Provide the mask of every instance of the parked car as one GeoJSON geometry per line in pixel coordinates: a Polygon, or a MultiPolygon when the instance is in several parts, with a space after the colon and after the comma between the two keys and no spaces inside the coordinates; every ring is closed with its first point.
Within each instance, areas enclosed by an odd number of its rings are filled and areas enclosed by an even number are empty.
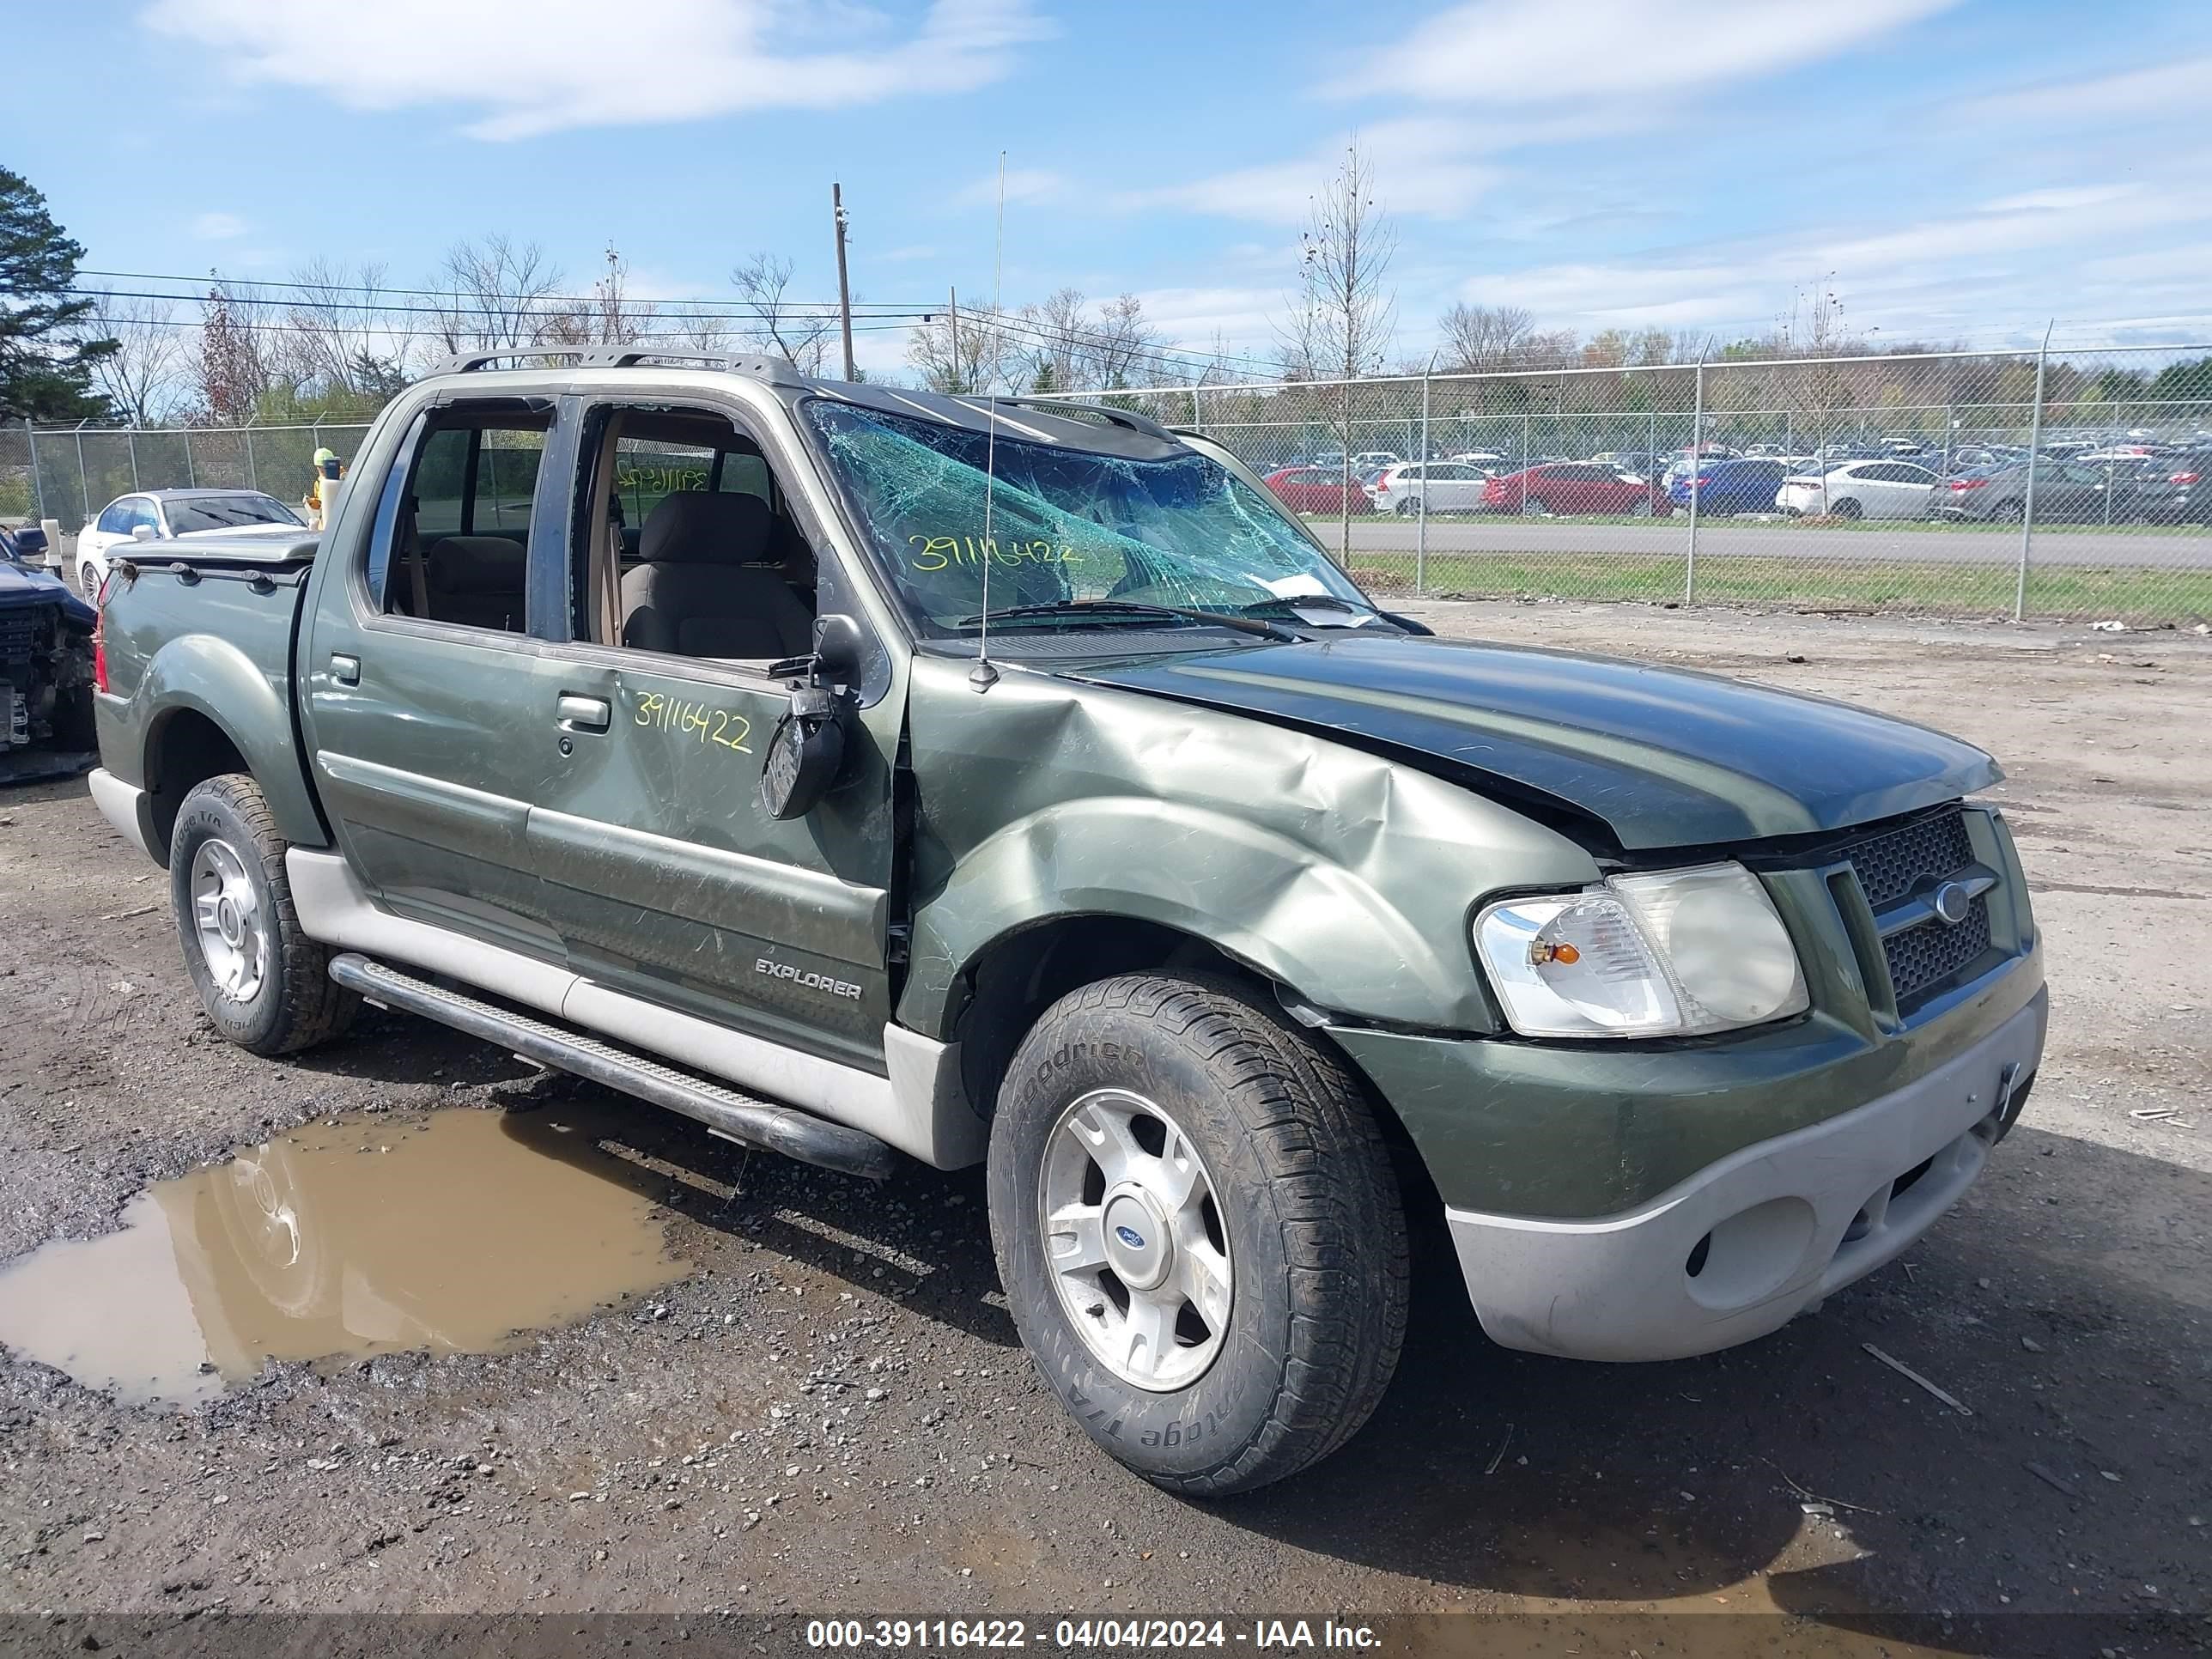
{"type": "MultiPolygon", "coordinates": [[[[2141,469],[2130,481],[2126,501],[2130,518],[2154,524],[2198,523],[2212,520],[2212,447],[2179,451],[2141,469]]],[[[2122,503],[2115,500],[2116,512],[2122,503]]]]}
{"type": "Polygon", "coordinates": [[[1673,510],[1668,495],[1647,480],[1593,463],[1548,463],[1491,477],[1483,487],[1485,509],[1513,513],[1536,511],[1554,514],[1596,514],[1664,517],[1673,510]]]}
{"type": "Polygon", "coordinates": [[[1278,500],[1294,513],[1340,517],[1346,509],[1354,516],[1373,512],[1373,501],[1356,480],[1346,489],[1340,467],[1285,468],[1267,476],[1263,482],[1278,500]]]}
{"type": "Polygon", "coordinates": [[[1708,463],[1694,475],[1676,479],[1668,485],[1668,494],[1677,510],[1687,510],[1694,499],[1701,515],[1775,511],[1777,495],[1788,471],[1780,459],[1749,458],[1708,463]]]}
{"type": "Polygon", "coordinates": [[[1931,494],[1942,481],[1931,470],[1906,461],[1856,460],[1823,471],[1800,473],[1785,478],[1774,503],[1790,516],[1832,516],[1841,519],[1905,520],[1927,516],[1931,494]]]}
{"type": "Polygon", "coordinates": [[[1461,463],[1471,465],[1487,469],[1493,469],[1507,460],[1508,457],[1501,452],[1480,449],[1473,449],[1451,454],[1447,459],[1461,463]]]}
{"type": "MultiPolygon", "coordinates": [[[[1676,1359],[1759,1338],[1911,1249],[2001,1153],[2036,1074],[2048,1019],[2040,934],[1987,753],[1917,724],[1714,675],[1455,639],[1380,611],[1220,445],[1115,408],[1023,409],[1018,433],[975,401],[882,385],[811,382],[782,361],[672,368],[602,346],[556,366],[434,371],[380,413],[319,541],[180,540],[107,596],[92,799],[166,880],[191,994],[213,1031],[254,1055],[282,1056],[337,1037],[369,1000],[857,1179],[975,1165],[1006,1315],[1048,1396],[1111,1458],[1184,1496],[1227,1495],[1295,1474],[1351,1440],[1384,1395],[1407,1330],[1413,1227],[1443,1229],[1489,1340],[1569,1359],[1676,1359]],[[680,448],[728,489],[671,491],[651,511],[634,568],[609,534],[423,535],[424,474],[487,440],[534,445],[536,525],[609,501],[627,446],[680,448]],[[766,553],[805,550],[803,590],[766,553]]],[[[1450,1376],[1399,1398],[1457,1413],[1482,1355],[1425,1349],[1450,1376]]],[[[1898,1273],[1883,1295],[1903,1316],[1948,1304],[1898,1273]]],[[[1576,1388],[1577,1432],[1627,1390],[1576,1388]]],[[[1986,1212],[1972,1251],[2016,1243],[1986,1212]]],[[[1778,1432],[1808,1408],[1784,1390],[1770,1404],[1778,1432]]],[[[467,466],[461,511],[471,523],[487,484],[467,466]]],[[[947,1384],[922,1352],[902,1387],[947,1384]]],[[[1603,1427],[1634,1433],[1632,1399],[1603,1427]]]]}
{"type": "Polygon", "coordinates": [[[85,770],[96,740],[93,712],[94,611],[32,555],[43,551],[44,532],[31,526],[21,530],[0,529],[0,782],[17,782],[85,770]]]}
{"type": "Polygon", "coordinates": [[[1433,461],[1426,463],[1406,463],[1384,469],[1367,491],[1376,510],[1410,516],[1419,514],[1425,502],[1428,514],[1478,512],[1485,509],[1483,489],[1491,475],[1479,467],[1451,461],[1433,461]]]}
{"type": "Polygon", "coordinates": [[[169,539],[216,533],[260,535],[278,538],[306,533],[305,522],[294,508],[270,495],[255,490],[172,489],[131,493],[112,500],[76,538],[76,578],[80,592],[96,601],[117,544],[132,540],[169,539]]]}
{"type": "MultiPolygon", "coordinates": [[[[2089,523],[2128,521],[2134,514],[2133,502],[2122,495],[2130,489],[2131,478],[2112,479],[2106,468],[2045,458],[2034,464],[2034,513],[2039,521],[2089,523]]],[[[1933,516],[1963,521],[2020,521],[2027,512],[2029,470],[2025,463],[1995,465],[1941,481],[1929,507],[1933,516]]]]}

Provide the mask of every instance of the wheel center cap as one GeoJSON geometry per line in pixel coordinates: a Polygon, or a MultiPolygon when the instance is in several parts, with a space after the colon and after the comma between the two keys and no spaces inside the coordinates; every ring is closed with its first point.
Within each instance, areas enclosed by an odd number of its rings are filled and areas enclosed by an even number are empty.
{"type": "Polygon", "coordinates": [[[241,941],[242,929],[237,907],[233,900],[225,897],[218,905],[217,918],[219,930],[226,943],[235,946],[241,941]]]}
{"type": "Polygon", "coordinates": [[[1165,1280],[1172,1263],[1173,1248],[1164,1222],[1151,1204],[1137,1193],[1123,1192],[1110,1198],[1103,1210],[1106,1254],[1117,1275],[1133,1290],[1149,1291],[1165,1280]]]}

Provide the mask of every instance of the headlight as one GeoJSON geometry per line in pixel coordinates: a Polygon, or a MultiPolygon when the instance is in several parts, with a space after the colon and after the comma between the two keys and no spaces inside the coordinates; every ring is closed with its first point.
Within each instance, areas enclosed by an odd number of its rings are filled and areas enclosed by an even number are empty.
{"type": "Polygon", "coordinates": [[[1741,865],[1725,862],[1659,874],[1622,876],[1573,894],[1504,900],[1484,908],[1475,923],[1475,943],[1515,1030],[1528,1036],[1640,1037],[1700,1034],[1755,1024],[1801,1012],[1809,1005],[1802,970],[1790,936],[1759,883],[1741,865]]]}

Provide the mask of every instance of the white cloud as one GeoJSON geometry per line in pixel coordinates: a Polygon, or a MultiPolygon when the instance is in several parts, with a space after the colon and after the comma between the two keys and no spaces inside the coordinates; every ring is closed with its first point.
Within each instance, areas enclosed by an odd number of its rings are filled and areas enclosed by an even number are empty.
{"type": "Polygon", "coordinates": [[[2212,56],[2203,56],[2097,76],[2021,88],[1966,102],[1955,112],[1961,119],[1975,125],[2017,121],[2092,123],[2099,121],[2156,118],[2179,112],[2194,115],[2212,101],[2212,56]]]}
{"type": "MultiPolygon", "coordinates": [[[[1495,130],[1448,119],[1420,118],[1385,122],[1356,133],[1364,155],[1373,165],[1380,206],[1392,213],[1449,217],[1464,212],[1501,178],[1500,169],[1480,158],[1480,149],[1497,138],[1495,130]]],[[[1281,224],[1294,224],[1306,216],[1316,190],[1343,158],[1342,139],[1300,158],[1235,169],[1176,185],[1124,193],[1115,201],[1124,209],[1165,206],[1281,224]]]]}
{"type": "Polygon", "coordinates": [[[221,211],[207,211],[198,215],[191,222],[190,233],[196,240],[216,240],[234,239],[245,234],[247,228],[246,222],[237,215],[221,211]]]}
{"type": "MultiPolygon", "coordinates": [[[[1009,204],[1035,204],[1054,201],[1066,194],[1067,180],[1058,173],[1041,168],[1010,168],[1004,179],[1004,199],[1009,204]]],[[[951,199],[954,205],[962,207],[994,206],[999,199],[1001,182],[995,171],[957,191],[951,199]]]]}
{"type": "Polygon", "coordinates": [[[668,123],[769,109],[828,109],[973,90],[1006,75],[1018,47],[1050,32],[1025,0],[934,0],[915,27],[846,0],[629,0],[613,14],[599,0],[384,0],[331,10],[290,0],[155,0],[143,15],[154,29],[218,50],[245,79],[305,88],[362,110],[449,104],[483,112],[463,130],[481,139],[516,139],[570,128],[668,123]]]}
{"type": "Polygon", "coordinates": [[[1572,106],[1606,97],[1644,101],[1674,90],[1796,70],[1942,10],[1955,0],[1851,0],[1851,3],[1774,3],[1774,0],[1476,0],[1449,9],[1375,52],[1328,89],[1342,95],[1386,94],[1466,103],[1572,106]]]}
{"type": "Polygon", "coordinates": [[[1705,326],[1747,333],[1772,320],[1797,284],[1832,274],[1855,324],[1890,339],[1984,331],[1994,320],[2063,309],[2086,315],[2112,315],[2171,293],[2179,301],[2201,294],[2201,266],[2185,247],[2153,251],[2166,235],[2201,235],[2212,205],[2172,186],[2179,180],[2097,184],[2001,196],[1938,217],[1842,234],[1788,235],[1603,262],[1561,264],[1486,274],[1462,283],[1457,296],[1478,303],[1523,305],[1547,323],[1582,326],[1705,326]]]}

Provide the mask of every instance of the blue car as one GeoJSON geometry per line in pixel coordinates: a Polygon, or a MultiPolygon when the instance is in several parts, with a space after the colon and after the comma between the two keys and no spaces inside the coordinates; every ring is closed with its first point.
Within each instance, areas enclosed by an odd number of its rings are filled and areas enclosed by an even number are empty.
{"type": "Polygon", "coordinates": [[[1668,494],[1679,510],[1689,509],[1694,490],[1698,512],[1706,514],[1771,511],[1787,471],[1784,462],[1768,458],[1710,460],[1694,475],[1676,477],[1668,484],[1668,494]]]}

